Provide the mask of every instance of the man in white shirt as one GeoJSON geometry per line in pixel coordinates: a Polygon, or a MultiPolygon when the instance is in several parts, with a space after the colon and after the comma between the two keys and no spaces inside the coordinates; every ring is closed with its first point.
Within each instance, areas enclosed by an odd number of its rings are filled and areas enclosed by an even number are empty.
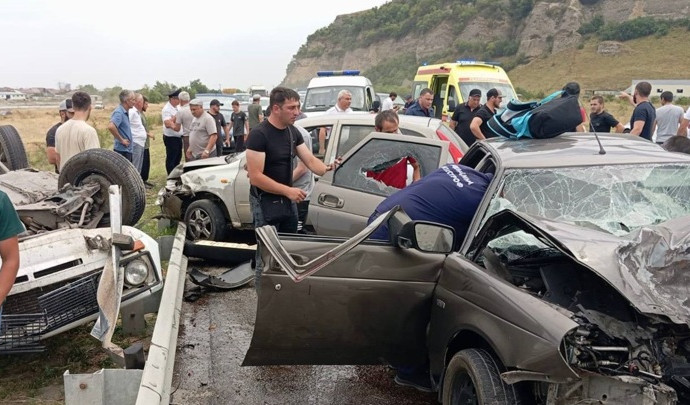
{"type": "Polygon", "coordinates": [[[135,94],[135,100],[134,107],[129,109],[128,113],[132,135],[133,147],[132,163],[140,174],[143,164],[144,150],[147,137],[147,132],[142,120],[141,115],[144,102],[142,94],[135,94]]]}
{"type": "Polygon", "coordinates": [[[55,146],[57,154],[57,165],[61,171],[64,165],[70,158],[78,153],[88,149],[96,148],[100,148],[100,142],[96,130],[87,123],[91,110],[91,98],[86,92],[78,91],[72,95],[72,103],[74,111],[73,118],[63,124],[57,129],[55,139],[55,146]]]}
{"type": "Polygon", "coordinates": [[[679,125],[682,121],[684,112],[681,107],[673,104],[673,94],[669,91],[665,91],[660,95],[660,99],[662,106],[656,109],[656,119],[655,123],[656,127],[656,143],[661,145],[662,144],[671,137],[677,134],[679,127],[679,125]]]}
{"type": "Polygon", "coordinates": [[[181,129],[183,144],[183,153],[186,161],[186,154],[189,147],[189,136],[191,129],[191,124],[194,118],[194,117],[191,113],[189,104],[190,100],[190,96],[188,92],[182,91],[179,95],[180,104],[178,108],[178,113],[176,117],[176,122],[181,125],[181,129]]]}
{"type": "MultiPolygon", "coordinates": [[[[353,111],[350,107],[352,100],[352,95],[350,91],[346,90],[341,90],[338,94],[336,105],[335,105],[326,111],[326,114],[333,114],[350,113],[353,111]]],[[[321,155],[325,154],[326,146],[326,141],[330,136],[330,129],[323,127],[319,130],[319,154],[321,155]]]]}
{"type": "Polygon", "coordinates": [[[179,95],[182,89],[178,89],[168,95],[169,101],[163,108],[162,112],[163,130],[163,139],[166,149],[166,171],[168,174],[180,163],[183,151],[182,142],[182,135],[181,124],[175,120],[178,113],[179,99],[179,95]]]}
{"type": "Polygon", "coordinates": [[[398,106],[395,106],[394,101],[395,101],[397,97],[397,93],[396,92],[392,92],[388,95],[390,96],[384,100],[383,100],[382,104],[381,111],[392,110],[398,111],[398,106]]]}

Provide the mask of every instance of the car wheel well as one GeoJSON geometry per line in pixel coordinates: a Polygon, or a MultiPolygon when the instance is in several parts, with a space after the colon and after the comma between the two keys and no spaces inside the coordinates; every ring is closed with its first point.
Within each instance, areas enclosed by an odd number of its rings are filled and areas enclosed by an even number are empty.
{"type": "Polygon", "coordinates": [[[203,192],[199,193],[196,193],[193,198],[189,199],[183,201],[182,205],[181,214],[181,218],[184,218],[187,209],[193,202],[206,199],[206,200],[210,200],[217,204],[224,216],[227,221],[231,226],[230,217],[227,208],[221,199],[217,196],[211,193],[207,192],[203,192]]]}
{"type": "Polygon", "coordinates": [[[458,332],[450,342],[447,347],[444,363],[446,366],[455,354],[462,350],[471,348],[478,349],[483,349],[498,357],[491,344],[481,335],[471,330],[463,330],[458,332]]]}

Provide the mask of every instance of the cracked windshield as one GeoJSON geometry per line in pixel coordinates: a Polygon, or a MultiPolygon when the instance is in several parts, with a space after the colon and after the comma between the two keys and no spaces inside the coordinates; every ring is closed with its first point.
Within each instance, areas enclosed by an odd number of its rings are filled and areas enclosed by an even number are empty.
{"type": "Polygon", "coordinates": [[[690,165],[665,165],[576,167],[572,168],[517,170],[507,172],[501,190],[492,202],[486,217],[506,208],[554,220],[563,221],[607,232],[620,237],[642,226],[658,224],[668,220],[686,215],[690,212],[690,165]]]}

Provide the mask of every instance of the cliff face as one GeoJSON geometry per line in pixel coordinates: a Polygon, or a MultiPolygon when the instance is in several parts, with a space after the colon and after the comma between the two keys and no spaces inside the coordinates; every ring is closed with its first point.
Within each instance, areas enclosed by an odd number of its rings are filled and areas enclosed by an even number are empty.
{"type": "Polygon", "coordinates": [[[576,47],[583,40],[578,31],[582,25],[597,17],[607,22],[620,22],[644,16],[673,20],[690,17],[690,2],[682,0],[455,0],[394,0],[376,9],[337,17],[331,25],[318,30],[307,39],[288,66],[282,85],[303,88],[318,70],[360,69],[376,83],[383,81],[384,87],[395,86],[407,87],[412,77],[407,73],[398,77],[387,77],[387,72],[395,72],[400,65],[407,65],[413,70],[424,61],[430,63],[484,54],[498,55],[494,59],[507,55],[514,55],[514,64],[520,64],[549,53],[576,47]],[[379,29],[370,27],[378,23],[379,29]]]}

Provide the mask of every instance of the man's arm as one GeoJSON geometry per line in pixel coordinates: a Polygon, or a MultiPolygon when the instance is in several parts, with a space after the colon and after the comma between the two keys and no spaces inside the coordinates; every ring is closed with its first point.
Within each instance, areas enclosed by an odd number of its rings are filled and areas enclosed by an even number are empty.
{"type": "Polygon", "coordinates": [[[644,120],[637,120],[639,121],[634,121],[634,123],[633,127],[630,132],[630,136],[631,135],[639,136],[644,128],[645,122],[644,120]]]}
{"type": "Polygon", "coordinates": [[[305,144],[301,144],[296,147],[296,152],[301,161],[313,172],[321,176],[325,174],[326,172],[334,169],[339,162],[336,158],[336,162],[329,165],[324,164],[321,160],[315,157],[305,144]]]}
{"type": "Polygon", "coordinates": [[[215,147],[217,138],[218,138],[218,133],[214,133],[209,136],[209,138],[205,151],[202,152],[202,158],[208,158],[210,155],[210,151],[215,147]],[[209,150],[209,153],[205,152],[209,150]]]}
{"type": "Polygon", "coordinates": [[[297,180],[305,174],[308,170],[306,166],[302,161],[298,159],[297,165],[293,171],[293,182],[297,180]]]}
{"type": "Polygon", "coordinates": [[[474,117],[471,122],[470,125],[470,129],[475,138],[479,140],[483,140],[486,139],[482,133],[480,129],[481,124],[482,126],[483,120],[479,117],[474,117]]]}
{"type": "Polygon", "coordinates": [[[619,121],[615,127],[614,126],[614,131],[617,133],[623,133],[625,128],[624,127],[619,121]]]}
{"type": "Polygon", "coordinates": [[[412,162],[410,162],[413,168],[413,182],[419,180],[421,177],[421,172],[419,163],[416,161],[412,162]]]}
{"type": "MultiPolygon", "coordinates": [[[[228,124],[226,124],[223,129],[224,129],[225,133],[225,141],[226,143],[230,143],[230,125],[228,124]]],[[[220,136],[219,134],[218,136],[220,136]]]]}
{"type": "Polygon", "coordinates": [[[321,127],[319,130],[319,154],[321,155],[325,154],[325,149],[326,135],[327,131],[325,127],[321,127]]]}
{"type": "Polygon", "coordinates": [[[248,118],[245,114],[244,117],[244,125],[245,129],[244,133],[245,139],[249,132],[248,118]]]}
{"type": "Polygon", "coordinates": [[[57,165],[58,163],[58,155],[55,147],[46,147],[46,152],[47,158],[50,164],[57,165]]]}
{"type": "Polygon", "coordinates": [[[117,140],[125,146],[129,146],[129,141],[120,134],[116,126],[113,122],[114,121],[110,121],[107,128],[111,133],[116,140],[117,140]]]}
{"type": "Polygon", "coordinates": [[[687,136],[687,131],[690,120],[686,118],[683,118],[681,121],[680,125],[677,132],[677,135],[683,136],[687,136]]]}
{"type": "Polygon", "coordinates": [[[625,92],[621,92],[619,96],[619,98],[624,99],[622,100],[627,100],[629,101],[631,105],[635,106],[637,105],[634,100],[634,97],[631,95],[625,92]]]}
{"type": "Polygon", "coordinates": [[[246,156],[248,176],[251,184],[266,192],[274,194],[283,195],[296,202],[302,202],[307,195],[300,188],[290,187],[279,183],[267,176],[263,173],[265,162],[265,152],[259,152],[251,149],[247,149],[246,156]]]}
{"type": "Polygon", "coordinates": [[[4,301],[13,286],[19,268],[20,260],[18,241],[18,237],[14,236],[4,240],[0,241],[0,257],[2,260],[2,264],[0,268],[0,303],[4,301]]]}

